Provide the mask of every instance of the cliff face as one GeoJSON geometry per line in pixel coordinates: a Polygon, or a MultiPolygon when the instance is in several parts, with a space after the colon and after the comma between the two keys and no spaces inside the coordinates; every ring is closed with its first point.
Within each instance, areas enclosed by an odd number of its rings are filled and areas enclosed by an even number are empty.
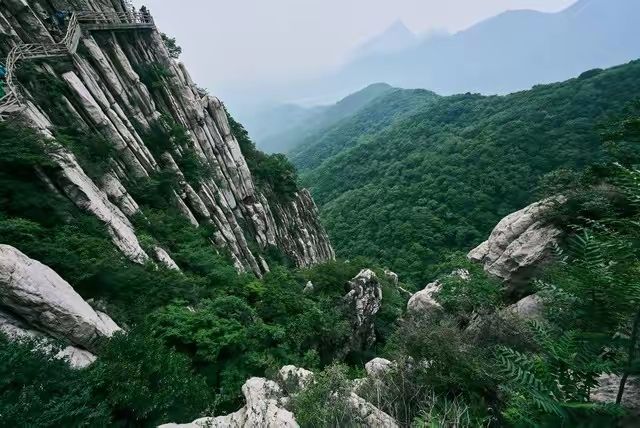
{"type": "Polygon", "coordinates": [[[267,186],[257,186],[237,139],[232,134],[225,109],[218,99],[197,88],[183,65],[173,60],[152,20],[124,11],[131,10],[119,0],[70,1],[44,1],[3,0],[0,11],[0,53],[6,57],[13,48],[27,44],[47,48],[41,57],[22,56],[16,69],[28,69],[31,77],[13,77],[20,106],[5,109],[4,120],[22,120],[51,139],[49,151],[58,168],[41,174],[50,189],[70,199],[80,208],[94,215],[107,226],[115,244],[131,261],[144,262],[152,258],[172,268],[177,267],[161,247],[143,249],[132,220],[140,211],[140,204],[132,194],[134,184],[168,170],[177,180],[171,183],[168,199],[193,225],[210,227],[212,244],[228,251],[238,271],[252,271],[258,275],[270,270],[264,255],[272,248],[278,248],[301,267],[332,259],[335,255],[325,232],[318,220],[315,204],[305,189],[284,199],[267,186]],[[61,129],[99,136],[110,146],[106,168],[98,174],[90,173],[77,154],[66,145],[59,143],[61,129]],[[208,173],[194,178],[184,167],[188,154],[195,154],[208,173]],[[51,18],[55,11],[83,11],[70,16],[60,25],[51,18]],[[180,144],[174,144],[176,127],[186,136],[180,144]],[[56,92],[44,94],[36,82],[44,82],[45,88],[54,88],[56,92]],[[161,144],[150,142],[159,133],[161,144]]]}

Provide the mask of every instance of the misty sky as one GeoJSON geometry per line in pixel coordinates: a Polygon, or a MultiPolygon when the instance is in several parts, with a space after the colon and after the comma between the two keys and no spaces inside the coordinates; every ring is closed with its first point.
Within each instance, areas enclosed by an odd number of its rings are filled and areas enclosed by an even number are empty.
{"type": "Polygon", "coordinates": [[[560,11],[576,0],[182,0],[178,1],[156,0],[137,0],[137,4],[146,4],[154,15],[161,30],[177,38],[184,51],[181,59],[189,68],[196,82],[219,95],[242,88],[250,91],[252,87],[271,83],[278,84],[294,79],[302,79],[323,73],[339,65],[353,48],[383,31],[397,20],[402,20],[415,34],[437,30],[457,31],[508,9],[532,9],[551,12],[560,11]]]}

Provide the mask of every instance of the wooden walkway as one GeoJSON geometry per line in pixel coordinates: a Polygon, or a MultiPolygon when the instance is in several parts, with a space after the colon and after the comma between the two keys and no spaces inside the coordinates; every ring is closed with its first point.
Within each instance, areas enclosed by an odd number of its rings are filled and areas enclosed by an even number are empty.
{"type": "Polygon", "coordinates": [[[89,31],[125,31],[151,29],[155,29],[155,24],[150,14],[137,12],[109,12],[77,11],[72,13],[67,29],[66,35],[60,43],[40,44],[18,44],[8,54],[5,65],[6,70],[5,95],[0,100],[0,120],[6,120],[9,115],[20,111],[24,108],[24,104],[17,80],[15,78],[15,72],[21,61],[65,56],[74,54],[77,50],[82,34],[83,28],[89,31]]]}

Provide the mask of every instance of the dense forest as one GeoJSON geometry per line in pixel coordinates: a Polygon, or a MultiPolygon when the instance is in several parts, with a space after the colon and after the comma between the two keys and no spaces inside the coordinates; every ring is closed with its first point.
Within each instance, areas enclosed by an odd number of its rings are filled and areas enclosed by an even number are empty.
{"type": "MultiPolygon", "coordinates": [[[[240,387],[248,377],[270,373],[289,363],[320,370],[339,356],[361,364],[371,353],[344,355],[344,344],[349,341],[348,315],[341,303],[345,283],[368,264],[362,260],[329,263],[309,270],[292,270],[286,258],[276,258],[273,271],[261,281],[251,274],[239,275],[227,255],[215,252],[209,240],[210,232],[206,227],[196,229],[167,202],[162,183],[174,179],[165,171],[138,184],[148,195],[140,198],[144,208],[136,223],[138,231],[152,232],[183,269],[180,273],[151,263],[140,265],[126,260],[115,247],[103,225],[80,211],[68,200],[48,190],[36,171],[54,167],[47,153],[55,147],[31,130],[2,121],[0,127],[0,235],[3,244],[11,245],[54,269],[86,299],[110,314],[128,332],[103,344],[98,363],[84,370],[73,370],[64,362],[53,358],[48,349],[26,342],[10,342],[0,336],[0,424],[4,426],[153,426],[163,422],[188,420],[204,412],[234,411],[241,403],[240,387]],[[306,281],[315,283],[316,294],[302,294],[306,281]]],[[[258,182],[267,185],[276,179],[283,198],[295,188],[295,180],[286,185],[291,170],[286,159],[261,154],[243,135],[239,124],[232,122],[258,182]]],[[[385,316],[380,318],[380,332],[386,332],[404,304],[396,289],[385,285],[385,316]]],[[[154,244],[150,234],[145,245],[154,244]]]]}
{"type": "MultiPolygon", "coordinates": [[[[503,309],[514,302],[497,281],[459,255],[426,268],[448,273],[455,268],[469,269],[470,280],[442,275],[442,290],[436,295],[443,310],[414,313],[405,311],[407,284],[395,285],[377,268],[383,289],[382,307],[375,320],[377,341],[372,346],[344,354],[352,333],[343,301],[344,283],[372,262],[362,259],[332,262],[303,270],[291,269],[285,261],[260,280],[252,275],[238,275],[227,257],[212,252],[206,230],[196,229],[156,198],[145,203],[136,227],[149,228],[183,268],[181,273],[153,265],[140,266],[124,259],[113,246],[104,228],[53,193],[45,192],[35,170],[53,168],[46,154],[50,144],[31,131],[8,123],[0,123],[0,237],[55,269],[87,299],[108,311],[126,331],[101,345],[97,362],[83,370],[73,370],[42,347],[27,340],[11,342],[0,336],[0,421],[6,426],[151,426],[170,421],[187,421],[203,415],[224,414],[243,405],[239,387],[249,376],[271,376],[285,363],[316,370],[315,382],[287,403],[302,427],[365,426],[347,403],[355,380],[362,377],[362,364],[377,355],[393,360],[393,368],[378,379],[364,381],[358,393],[404,426],[612,426],[627,415],[621,405],[595,403],[589,395],[603,372],[626,376],[638,374],[639,291],[637,287],[640,172],[635,167],[640,159],[639,111],[619,107],[618,118],[602,128],[602,139],[586,126],[553,152],[576,157],[576,171],[558,170],[546,179],[545,195],[564,193],[569,202],[554,211],[549,221],[574,225],[556,260],[533,285],[545,303],[546,320],[528,321],[511,315],[503,309]],[[577,149],[579,138],[600,156],[591,158],[577,149]],[[307,280],[315,284],[313,293],[302,292],[307,280]]],[[[291,168],[280,157],[272,171],[273,158],[257,152],[239,124],[231,122],[255,175],[266,183],[291,168]]],[[[478,100],[482,97],[460,96],[458,102],[478,100]]],[[[623,86],[626,67],[615,81],[623,86]]],[[[495,162],[502,159],[495,148],[485,156],[496,155],[495,162]]]]}
{"type": "MultiPolygon", "coordinates": [[[[0,119],[0,250],[10,247],[25,258],[0,255],[0,427],[155,427],[166,423],[277,428],[284,413],[291,428],[379,427],[383,428],[574,427],[633,426],[639,415],[640,375],[640,61],[607,70],[590,70],[571,80],[505,96],[458,95],[444,97],[423,89],[403,90],[376,83],[316,115],[314,124],[288,130],[299,145],[287,156],[259,151],[244,126],[232,118],[219,100],[193,84],[184,69],[173,62],[182,51],[174,39],[160,32],[135,66],[122,57],[145,41],[123,35],[119,17],[117,35],[93,35],[110,49],[127,39],[122,55],[103,56],[84,39],[77,55],[21,62],[16,76],[28,106],[0,119]],[[488,274],[485,266],[466,255],[506,215],[542,198],[555,202],[532,224],[554,232],[520,284],[488,274]],[[119,56],[133,81],[104,97],[104,107],[89,100],[116,80],[98,78],[109,69],[87,67],[92,92],[70,73],[85,61],[83,54],[106,66],[119,56]],[[300,259],[287,246],[301,240],[300,253],[315,253],[327,239],[308,232],[318,225],[314,203],[302,186],[310,187],[340,255],[335,261],[330,246],[326,256],[300,259]],[[135,156],[154,158],[154,167],[117,175],[120,193],[106,191],[105,176],[131,168],[122,160],[135,145],[135,156]],[[138,124],[109,121],[136,109],[125,100],[136,91],[151,108],[138,124]],[[147,256],[161,249],[168,258],[133,258],[119,244],[117,233],[135,229],[135,245],[147,256]],[[189,211],[189,195],[210,190],[214,218],[208,209],[189,211]],[[80,186],[100,193],[115,208],[101,217],[88,206],[95,202],[80,186]],[[128,229],[112,229],[116,204],[128,201],[136,204],[126,215],[128,229]],[[243,265],[230,243],[243,242],[245,254],[255,252],[262,269],[243,265]],[[96,324],[78,327],[84,311],[115,328],[98,335],[96,324]],[[85,365],[74,365],[66,347],[86,352],[93,358],[85,365]],[[90,337],[90,347],[63,334],[76,328],[90,337]],[[247,384],[261,377],[263,389],[250,398],[247,384]],[[118,145],[120,132],[108,133],[110,122],[133,138],[118,145]],[[198,418],[222,416],[226,423],[188,423],[198,418]],[[85,304],[59,316],[66,299],[85,304]],[[221,246],[214,238],[225,233],[236,238],[221,246]],[[281,376],[287,365],[294,365],[293,378],[281,376]],[[64,181],[75,172],[81,184],[64,181]],[[260,222],[274,217],[269,229],[260,222]]],[[[38,23],[37,14],[6,21],[38,23]]]]}
{"type": "Polygon", "coordinates": [[[399,272],[407,280],[422,285],[433,279],[437,266],[450,251],[466,250],[483,241],[500,218],[536,200],[545,184],[544,176],[559,169],[579,169],[604,159],[600,135],[602,126],[634,109],[631,102],[640,95],[640,61],[606,70],[592,70],[566,82],[535,87],[531,90],[504,96],[483,96],[471,94],[439,97],[425,91],[397,91],[375,101],[350,119],[346,119],[314,140],[305,140],[290,156],[301,171],[302,184],[310,188],[339,255],[345,257],[368,256],[399,272]]]}

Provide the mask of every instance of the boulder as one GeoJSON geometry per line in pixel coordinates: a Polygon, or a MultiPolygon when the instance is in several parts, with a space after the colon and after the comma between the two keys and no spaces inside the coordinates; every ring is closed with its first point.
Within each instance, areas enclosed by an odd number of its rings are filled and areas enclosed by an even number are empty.
{"type": "MultiPolygon", "coordinates": [[[[36,330],[31,329],[21,321],[9,314],[0,310],[0,332],[4,334],[7,338],[13,341],[28,340],[32,341],[40,348],[50,353],[55,349],[52,345],[52,340],[44,334],[36,330]]],[[[73,346],[68,346],[59,350],[54,357],[67,361],[71,367],[79,369],[84,368],[90,365],[96,360],[96,356],[86,350],[73,346]]]]}
{"type": "Polygon", "coordinates": [[[537,293],[523,298],[514,304],[505,309],[507,311],[525,319],[539,319],[543,318],[544,308],[544,303],[542,298],[537,293]]]}
{"type": "Polygon", "coordinates": [[[303,290],[304,293],[308,294],[313,293],[314,289],[314,286],[312,282],[310,281],[308,281],[305,286],[303,290]]]}
{"type": "Polygon", "coordinates": [[[392,369],[394,368],[394,364],[392,361],[382,358],[375,358],[365,364],[365,369],[369,378],[375,379],[383,377],[392,369]]]}
{"type": "Polygon", "coordinates": [[[384,270],[385,277],[395,285],[398,285],[399,281],[399,275],[394,272],[387,269],[384,270]]]}
{"type": "Polygon", "coordinates": [[[349,308],[351,316],[351,324],[353,332],[349,350],[355,350],[364,349],[372,345],[376,341],[374,326],[375,316],[381,307],[382,299],[382,288],[376,275],[371,269],[363,269],[358,275],[351,280],[348,284],[350,290],[344,299],[349,308]]]}
{"type": "Polygon", "coordinates": [[[407,311],[415,314],[437,311],[442,309],[441,305],[436,301],[435,296],[442,290],[442,285],[440,281],[435,281],[430,283],[422,290],[412,295],[407,304],[407,311]]]}
{"type": "Polygon", "coordinates": [[[311,371],[291,365],[288,365],[281,368],[279,372],[279,379],[282,384],[286,386],[288,391],[294,390],[298,391],[303,389],[310,385],[313,381],[315,375],[311,371]]]}
{"type": "MultiPolygon", "coordinates": [[[[171,423],[159,426],[159,428],[288,428],[299,427],[293,413],[285,408],[290,398],[278,383],[262,378],[251,378],[241,388],[246,401],[245,406],[236,412],[223,416],[202,418],[186,424],[179,424],[171,423]]],[[[352,391],[346,398],[347,404],[362,422],[364,426],[376,428],[398,428],[396,421],[390,416],[362,398],[352,391]]],[[[307,370],[293,366],[285,366],[279,372],[279,379],[287,384],[296,384],[301,390],[312,384],[314,374],[307,370]]]]}
{"type": "Polygon", "coordinates": [[[484,264],[485,271],[494,276],[499,278],[513,288],[526,284],[538,268],[550,259],[552,249],[562,235],[562,231],[545,221],[545,216],[558,204],[564,203],[566,199],[562,197],[553,197],[533,204],[502,219],[494,229],[488,239],[470,252],[467,257],[472,261],[484,264]]]}
{"type": "Polygon", "coordinates": [[[14,247],[0,244],[0,305],[21,318],[31,327],[46,333],[56,338],[64,340],[88,350],[94,349],[99,338],[110,337],[120,329],[107,315],[96,311],[65,281],[53,270],[41,263],[28,257],[14,247]]]}
{"type": "MultiPolygon", "coordinates": [[[[598,379],[598,386],[592,389],[590,397],[592,401],[602,403],[615,403],[617,396],[621,378],[619,375],[611,374],[603,374],[598,379]]],[[[630,411],[631,417],[640,418],[640,377],[634,376],[630,376],[627,380],[621,404],[630,411]]],[[[638,425],[629,425],[633,427],[638,425]]],[[[639,420],[635,419],[636,423],[639,420]]]]}
{"type": "Polygon", "coordinates": [[[162,425],[158,428],[227,428],[231,427],[244,428],[288,428],[299,427],[293,414],[282,406],[283,392],[277,383],[261,378],[251,378],[242,386],[242,392],[246,400],[246,405],[238,411],[225,416],[211,417],[202,418],[186,424],[177,424],[173,423],[162,425]]]}
{"type": "MultiPolygon", "coordinates": [[[[436,298],[437,294],[442,290],[442,284],[440,280],[433,281],[435,282],[430,283],[422,290],[412,295],[407,304],[407,312],[415,314],[426,313],[442,310],[442,306],[437,302],[436,298]]],[[[470,273],[464,269],[457,269],[450,274],[449,277],[458,277],[466,281],[470,279],[470,273]]]]}
{"type": "Polygon", "coordinates": [[[395,420],[389,415],[379,409],[369,402],[352,392],[347,399],[348,404],[352,410],[364,424],[364,426],[371,428],[398,428],[399,426],[395,420]]]}

